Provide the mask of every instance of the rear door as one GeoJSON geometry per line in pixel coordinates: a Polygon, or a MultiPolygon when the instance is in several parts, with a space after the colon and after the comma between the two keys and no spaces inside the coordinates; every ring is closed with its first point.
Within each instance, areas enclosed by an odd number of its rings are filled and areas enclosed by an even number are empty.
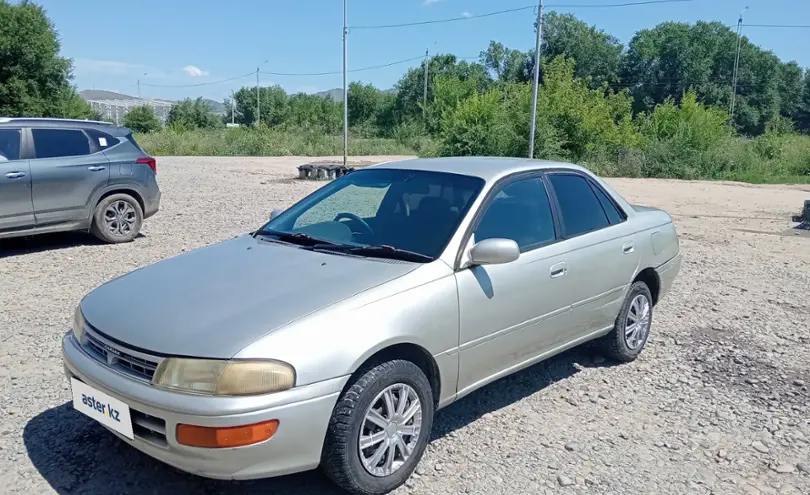
{"type": "Polygon", "coordinates": [[[35,220],[33,209],[31,189],[31,175],[28,159],[21,159],[22,141],[23,134],[21,129],[3,128],[0,131],[0,231],[13,230],[34,226],[35,220]]]}
{"type": "Polygon", "coordinates": [[[638,253],[633,244],[633,234],[624,214],[595,181],[575,171],[565,170],[551,172],[547,175],[559,214],[563,239],[562,244],[567,252],[567,274],[571,288],[571,338],[577,338],[612,326],[624,299],[627,287],[639,263],[638,253]]]}
{"type": "Polygon", "coordinates": [[[54,128],[30,128],[35,158],[30,161],[32,177],[33,203],[38,225],[89,220],[94,206],[92,202],[96,192],[109,182],[109,161],[101,150],[92,142],[87,134],[80,129],[54,128]]]}

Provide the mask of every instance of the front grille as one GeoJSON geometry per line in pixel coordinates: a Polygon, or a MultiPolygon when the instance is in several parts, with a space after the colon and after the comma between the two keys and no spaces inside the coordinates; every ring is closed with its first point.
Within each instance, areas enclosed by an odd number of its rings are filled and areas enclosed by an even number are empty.
{"type": "Polygon", "coordinates": [[[130,413],[134,435],[140,439],[162,448],[167,448],[168,444],[166,436],[166,423],[164,419],[149,415],[134,409],[130,409],[130,413]]]}
{"type": "Polygon", "coordinates": [[[85,333],[85,342],[84,346],[94,358],[112,368],[134,377],[147,381],[151,381],[157,366],[158,362],[136,356],[119,346],[109,344],[87,331],[85,333]]]}

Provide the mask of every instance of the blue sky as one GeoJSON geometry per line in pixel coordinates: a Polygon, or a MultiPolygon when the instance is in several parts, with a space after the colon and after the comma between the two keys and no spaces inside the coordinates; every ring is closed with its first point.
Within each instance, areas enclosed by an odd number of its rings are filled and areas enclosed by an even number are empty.
{"type": "MultiPolygon", "coordinates": [[[[233,1],[151,0],[112,2],[105,0],[39,0],[60,33],[63,54],[74,59],[75,82],[80,89],[106,89],[136,95],[136,82],[140,78],[143,97],[176,99],[201,96],[220,100],[243,85],[255,85],[255,74],[232,82],[192,87],[155,87],[207,83],[249,73],[260,64],[263,71],[294,73],[342,70],[342,0],[237,0],[233,1]]],[[[429,45],[432,53],[440,52],[475,58],[493,38],[512,48],[527,49],[534,47],[533,10],[526,10],[502,15],[442,24],[382,30],[350,30],[348,63],[350,69],[384,64],[423,55],[429,45]]],[[[692,2],[608,9],[552,8],[560,12],[570,12],[627,43],[636,31],[669,20],[680,21],[715,20],[734,25],[741,11],[747,4],[746,22],[754,24],[810,24],[810,0],[696,0],[692,2]]],[[[349,0],[349,26],[390,24],[479,14],[533,4],[534,0],[349,0]]],[[[745,32],[753,42],[787,60],[795,60],[805,67],[810,67],[810,29],[767,29],[750,27],[745,32]]],[[[326,76],[261,76],[262,85],[279,83],[289,91],[313,92],[343,86],[340,73],[326,76]]],[[[391,87],[413,62],[349,75],[351,80],[362,80],[383,88],[391,87]]],[[[546,4],[611,4],[622,0],[546,0],[546,4]]]]}

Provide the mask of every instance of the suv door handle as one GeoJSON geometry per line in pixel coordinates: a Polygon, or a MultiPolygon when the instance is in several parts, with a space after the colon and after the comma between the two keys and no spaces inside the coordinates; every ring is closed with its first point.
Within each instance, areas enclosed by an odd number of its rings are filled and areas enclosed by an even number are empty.
{"type": "Polygon", "coordinates": [[[90,171],[102,171],[106,169],[106,167],[102,166],[92,166],[88,167],[89,172],[90,171]]]}
{"type": "Polygon", "coordinates": [[[5,177],[11,179],[21,178],[26,176],[27,175],[23,172],[18,171],[14,171],[5,174],[5,177]]]}
{"type": "Polygon", "coordinates": [[[634,246],[633,242],[626,242],[623,246],[623,253],[626,254],[630,254],[634,252],[634,246]]]}
{"type": "Polygon", "coordinates": [[[558,278],[564,276],[567,272],[567,266],[565,262],[561,262],[551,266],[550,271],[550,278],[558,278]]]}

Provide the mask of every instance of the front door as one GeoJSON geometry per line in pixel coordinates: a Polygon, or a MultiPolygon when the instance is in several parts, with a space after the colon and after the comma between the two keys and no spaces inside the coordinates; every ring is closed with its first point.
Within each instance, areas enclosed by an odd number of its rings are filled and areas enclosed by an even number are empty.
{"type": "Polygon", "coordinates": [[[33,203],[37,219],[37,224],[41,226],[56,223],[88,220],[95,205],[91,203],[96,191],[107,184],[110,176],[109,161],[102,151],[95,151],[87,135],[80,129],[35,128],[31,129],[36,159],[31,160],[33,203]]]}
{"type": "Polygon", "coordinates": [[[0,132],[0,232],[4,231],[22,229],[34,226],[35,222],[31,189],[31,174],[28,160],[20,159],[22,133],[20,129],[2,128],[0,132]]]}
{"type": "Polygon", "coordinates": [[[459,397],[480,386],[501,377],[550,349],[567,327],[568,297],[565,254],[555,242],[557,238],[550,202],[541,175],[530,175],[517,178],[493,191],[494,196],[475,227],[469,245],[490,238],[505,238],[515,240],[521,249],[521,256],[515,261],[507,264],[469,267],[456,273],[460,310],[459,397]]]}

